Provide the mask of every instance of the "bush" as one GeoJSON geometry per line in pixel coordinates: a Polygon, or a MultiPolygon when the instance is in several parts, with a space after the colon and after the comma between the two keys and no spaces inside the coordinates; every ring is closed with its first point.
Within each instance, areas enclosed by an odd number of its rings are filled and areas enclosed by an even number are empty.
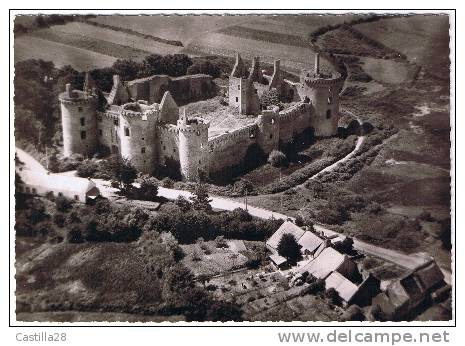
{"type": "Polygon", "coordinates": [[[287,160],[287,159],[286,155],[282,152],[277,150],[273,150],[269,155],[267,162],[270,164],[274,167],[281,167],[285,165],[287,160]]]}
{"type": "Polygon", "coordinates": [[[329,288],[325,293],[326,298],[328,298],[331,303],[335,305],[340,305],[342,301],[341,300],[337,291],[333,288],[329,288]]]}
{"type": "Polygon", "coordinates": [[[145,176],[141,178],[140,187],[138,188],[133,189],[132,193],[131,194],[133,198],[146,201],[155,201],[157,200],[158,188],[158,183],[156,179],[152,177],[146,176],[145,176]]]}
{"type": "Polygon", "coordinates": [[[89,177],[93,177],[98,170],[98,166],[96,162],[92,160],[88,159],[83,161],[78,165],[77,170],[77,175],[80,177],[88,178],[89,177]]]}
{"type": "Polygon", "coordinates": [[[67,212],[72,206],[72,201],[62,196],[58,196],[55,200],[55,202],[56,210],[60,212],[67,212]]]}
{"type": "Polygon", "coordinates": [[[174,182],[171,178],[167,177],[166,177],[162,179],[161,183],[162,187],[169,188],[173,188],[174,186],[174,182]]]}

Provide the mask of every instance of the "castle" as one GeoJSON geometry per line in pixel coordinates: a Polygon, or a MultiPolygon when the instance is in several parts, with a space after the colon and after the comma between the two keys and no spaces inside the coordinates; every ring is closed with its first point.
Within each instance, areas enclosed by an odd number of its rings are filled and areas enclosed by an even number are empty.
{"type": "Polygon", "coordinates": [[[211,76],[197,75],[174,78],[158,75],[133,81],[122,83],[118,75],[114,75],[112,91],[104,96],[107,103],[103,109],[99,106],[99,98],[90,76],[86,74],[83,90],[71,90],[69,83],[59,97],[61,106],[64,150],[65,157],[77,154],[88,156],[105,148],[128,159],[140,172],[152,174],[157,167],[166,166],[177,169],[183,178],[188,181],[196,180],[200,172],[211,175],[241,164],[251,146],[256,145],[266,154],[292,141],[306,130],[313,129],[315,136],[331,136],[336,134],[339,117],[339,95],[344,81],[338,73],[321,73],[318,53],[315,55],[315,70],[302,70],[299,82],[291,82],[282,77],[279,60],[275,60],[273,73],[270,77],[261,70],[258,58],[253,58],[252,68],[248,71],[238,53],[229,81],[229,105],[238,109],[241,114],[256,115],[255,123],[209,138],[209,122],[199,117],[189,117],[184,110],[180,111],[177,103],[212,97],[215,89],[211,76]],[[292,106],[281,111],[275,106],[261,110],[259,99],[263,92],[275,89],[281,100],[294,102],[292,106]]]}

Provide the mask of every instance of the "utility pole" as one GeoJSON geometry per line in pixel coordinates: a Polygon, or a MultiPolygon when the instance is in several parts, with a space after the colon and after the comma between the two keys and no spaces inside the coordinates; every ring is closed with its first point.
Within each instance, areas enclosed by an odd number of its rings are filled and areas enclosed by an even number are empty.
{"type": "MultiPolygon", "coordinates": [[[[282,213],[283,205],[283,200],[282,198],[283,196],[281,192],[280,197],[280,210],[282,213]]],[[[282,175],[281,170],[281,169],[280,167],[279,174],[279,181],[281,182],[282,175]]]]}

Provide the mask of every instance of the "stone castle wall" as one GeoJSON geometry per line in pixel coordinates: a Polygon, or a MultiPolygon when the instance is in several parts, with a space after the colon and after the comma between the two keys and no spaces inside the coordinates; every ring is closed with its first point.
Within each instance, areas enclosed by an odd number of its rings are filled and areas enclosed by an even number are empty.
{"type": "Polygon", "coordinates": [[[312,106],[307,103],[299,103],[288,109],[284,110],[279,113],[279,136],[281,144],[286,144],[292,142],[295,137],[303,132],[308,128],[313,127],[312,118],[312,106]]]}
{"type": "Polygon", "coordinates": [[[99,112],[97,115],[98,139],[100,147],[104,147],[111,151],[111,150],[115,151],[115,145],[117,148],[118,153],[119,151],[120,145],[118,129],[118,125],[114,125],[116,120],[119,124],[119,115],[108,112],[99,112]]]}
{"type": "Polygon", "coordinates": [[[132,81],[126,83],[130,96],[135,100],[146,100],[149,104],[160,103],[165,92],[169,91],[177,104],[182,104],[207,98],[214,96],[216,89],[211,76],[200,74],[195,75],[190,75],[179,77],[170,77],[166,75],[156,75],[149,77],[132,81]]]}
{"type": "Polygon", "coordinates": [[[158,163],[162,165],[166,165],[169,161],[179,162],[179,138],[177,126],[169,124],[165,125],[159,125],[156,127],[158,136],[156,145],[158,148],[158,163]]]}
{"type": "Polygon", "coordinates": [[[259,129],[257,124],[253,124],[228,133],[225,133],[209,140],[208,143],[209,171],[211,173],[219,172],[229,167],[233,167],[241,163],[241,161],[245,158],[248,148],[253,144],[257,142],[257,136],[259,129]]]}

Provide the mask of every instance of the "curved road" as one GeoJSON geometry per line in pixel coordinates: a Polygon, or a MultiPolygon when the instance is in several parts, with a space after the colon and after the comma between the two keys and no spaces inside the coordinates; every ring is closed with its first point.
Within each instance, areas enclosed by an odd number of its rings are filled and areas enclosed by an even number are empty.
{"type": "MultiPolygon", "coordinates": [[[[354,239],[354,247],[364,252],[384,259],[388,261],[407,268],[412,269],[425,261],[425,255],[419,254],[407,255],[397,251],[383,248],[354,239]]],[[[226,210],[231,211],[237,208],[246,209],[244,203],[235,201],[228,199],[214,196],[210,196],[211,200],[211,204],[214,209],[226,210]]],[[[263,219],[268,219],[273,218],[286,220],[288,219],[293,220],[295,218],[269,210],[248,205],[247,210],[252,216],[263,219]]],[[[46,171],[44,167],[30,155],[22,150],[17,148],[16,150],[18,157],[28,169],[33,170],[46,171]]],[[[103,196],[112,200],[122,198],[114,193],[118,190],[111,187],[109,181],[98,179],[94,179],[103,196]]],[[[193,194],[188,191],[159,187],[159,195],[168,199],[175,199],[181,196],[188,198],[193,194]]],[[[315,229],[327,235],[337,235],[340,234],[323,226],[315,224],[315,229]]],[[[445,277],[445,281],[450,284],[451,280],[451,273],[443,269],[445,277]]],[[[62,174],[69,174],[72,172],[65,172],[62,174]]]]}

